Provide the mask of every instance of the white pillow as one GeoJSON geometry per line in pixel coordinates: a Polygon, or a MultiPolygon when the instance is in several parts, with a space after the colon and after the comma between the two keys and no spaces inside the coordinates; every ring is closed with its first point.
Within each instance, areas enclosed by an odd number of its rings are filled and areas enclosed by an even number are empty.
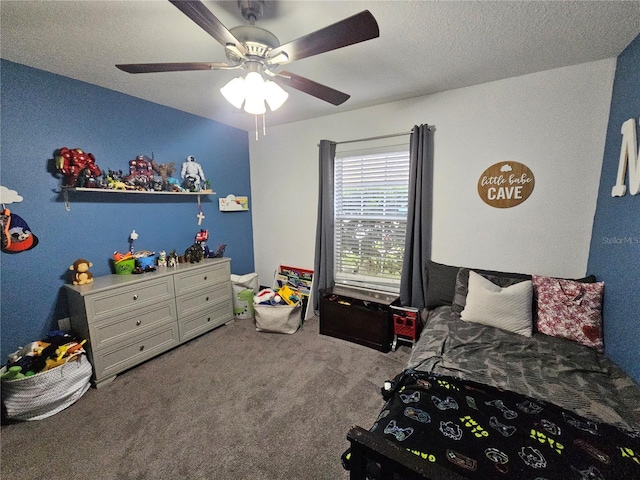
{"type": "Polygon", "coordinates": [[[491,326],[516,333],[528,337],[532,337],[532,280],[524,281],[508,287],[502,288],[471,270],[469,274],[468,291],[465,307],[461,314],[461,320],[491,326]]]}

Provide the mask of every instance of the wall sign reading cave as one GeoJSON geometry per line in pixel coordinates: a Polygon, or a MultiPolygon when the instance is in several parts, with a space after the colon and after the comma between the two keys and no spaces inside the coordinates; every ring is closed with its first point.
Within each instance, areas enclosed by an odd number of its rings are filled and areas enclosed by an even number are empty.
{"type": "Polygon", "coordinates": [[[491,166],[484,171],[479,178],[477,187],[479,195],[484,202],[493,207],[500,208],[509,208],[520,204],[526,200],[531,194],[533,190],[535,182],[534,176],[531,170],[525,165],[521,163],[513,161],[506,161],[497,163],[491,166]]]}

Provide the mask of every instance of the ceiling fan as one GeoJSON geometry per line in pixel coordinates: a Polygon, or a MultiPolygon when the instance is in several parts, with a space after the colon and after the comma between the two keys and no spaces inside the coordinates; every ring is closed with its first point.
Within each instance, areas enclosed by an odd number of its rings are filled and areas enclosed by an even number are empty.
{"type": "Polygon", "coordinates": [[[144,73],[201,70],[243,70],[247,76],[234,79],[221,89],[224,96],[235,106],[251,113],[260,114],[266,111],[265,100],[272,111],[284,103],[288,95],[279,85],[293,88],[337,106],[345,102],[351,96],[344,93],[288,71],[279,71],[280,67],[294,61],[379,37],[379,26],[372,14],[366,10],[282,45],[274,34],[255,25],[255,21],[263,17],[264,0],[239,0],[238,5],[243,16],[250,24],[227,29],[200,0],[168,0],[217,41],[224,46],[228,62],[117,64],[117,68],[132,74],[144,73]],[[256,97],[250,93],[258,90],[262,93],[256,97]],[[268,79],[264,82],[263,74],[268,79]]]}

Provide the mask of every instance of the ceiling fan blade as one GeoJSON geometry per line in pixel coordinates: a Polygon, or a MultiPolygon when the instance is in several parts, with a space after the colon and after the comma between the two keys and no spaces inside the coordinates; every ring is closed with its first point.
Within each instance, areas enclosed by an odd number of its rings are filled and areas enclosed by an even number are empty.
{"type": "Polygon", "coordinates": [[[236,66],[231,66],[225,63],[216,62],[206,63],[196,63],[156,63],[134,64],[119,64],[115,66],[125,72],[134,74],[143,73],[165,72],[186,71],[201,70],[232,69],[239,68],[236,66]]]}
{"type": "Polygon", "coordinates": [[[285,71],[277,73],[273,78],[276,83],[294,88],[308,94],[337,106],[343,103],[351,97],[349,95],[295,74],[285,71]]]}
{"type": "Polygon", "coordinates": [[[168,0],[216,40],[225,47],[229,44],[234,45],[241,52],[243,56],[247,54],[247,50],[244,46],[199,0],[168,0]]]}
{"type": "Polygon", "coordinates": [[[273,49],[269,54],[269,58],[273,58],[284,52],[289,59],[279,63],[283,64],[347,46],[379,37],[379,26],[370,11],[366,10],[357,14],[273,49]]]}

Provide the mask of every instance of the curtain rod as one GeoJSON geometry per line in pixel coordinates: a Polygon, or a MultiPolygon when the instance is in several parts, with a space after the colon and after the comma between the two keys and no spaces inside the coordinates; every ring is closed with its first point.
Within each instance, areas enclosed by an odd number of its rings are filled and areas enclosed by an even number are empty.
{"type": "Polygon", "coordinates": [[[409,135],[413,132],[403,132],[401,133],[397,133],[379,136],[365,138],[338,142],[332,142],[337,145],[342,144],[352,143],[382,139],[400,136],[409,135]]]}
{"type": "Polygon", "coordinates": [[[336,142],[335,141],[336,145],[340,144],[353,143],[365,141],[369,141],[388,138],[407,135],[409,135],[413,132],[401,132],[403,133],[398,133],[379,136],[365,138],[359,139],[336,142]]]}

